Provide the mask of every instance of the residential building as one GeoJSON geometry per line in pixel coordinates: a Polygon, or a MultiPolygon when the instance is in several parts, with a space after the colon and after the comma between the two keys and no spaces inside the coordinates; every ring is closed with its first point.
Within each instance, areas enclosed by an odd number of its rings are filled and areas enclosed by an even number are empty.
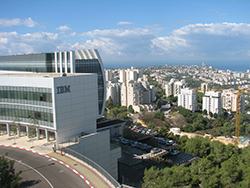
{"type": "Polygon", "coordinates": [[[222,103],[221,94],[220,92],[208,91],[207,91],[203,97],[203,106],[202,111],[207,110],[207,113],[212,112],[213,114],[217,113],[215,114],[221,115],[222,111],[222,103]]]}
{"type": "Polygon", "coordinates": [[[113,74],[111,69],[106,69],[105,72],[105,78],[106,82],[110,81],[113,77],[113,74]]]}
{"type": "Polygon", "coordinates": [[[208,92],[208,87],[209,89],[208,84],[209,83],[202,83],[201,86],[201,90],[204,94],[207,90],[208,92]]]}
{"type": "Polygon", "coordinates": [[[197,107],[196,94],[194,90],[190,90],[189,88],[184,88],[186,89],[181,89],[181,94],[178,95],[178,106],[182,106],[184,108],[192,111],[196,111],[197,109],[197,107]]]}
{"type": "Polygon", "coordinates": [[[147,78],[140,73],[142,72],[138,70],[133,67],[130,68],[132,69],[124,69],[120,70],[120,76],[119,74],[120,79],[119,81],[121,84],[121,105],[129,107],[131,105],[134,109],[134,110],[138,112],[142,111],[139,109],[143,109],[143,105],[147,105],[152,103],[155,99],[155,90],[154,86],[150,86],[147,80],[143,80],[143,77],[147,78]]]}
{"type": "Polygon", "coordinates": [[[171,79],[170,82],[168,82],[165,86],[166,96],[168,96],[172,95],[176,96],[181,93],[181,89],[186,88],[187,86],[187,85],[184,79],[180,81],[173,79],[171,79]]]}
{"type": "MultiPolygon", "coordinates": [[[[233,89],[229,89],[227,90],[223,90],[222,95],[222,108],[223,108],[228,111],[232,112],[236,112],[237,106],[237,95],[238,91],[233,89]]],[[[240,96],[240,106],[241,112],[245,112],[245,95],[241,93],[240,96]]]]}
{"type": "Polygon", "coordinates": [[[112,101],[113,99],[113,104],[116,104],[121,105],[121,83],[116,80],[118,79],[112,78],[107,84],[107,93],[106,97],[107,96],[106,100],[108,100],[111,96],[112,101]]]}

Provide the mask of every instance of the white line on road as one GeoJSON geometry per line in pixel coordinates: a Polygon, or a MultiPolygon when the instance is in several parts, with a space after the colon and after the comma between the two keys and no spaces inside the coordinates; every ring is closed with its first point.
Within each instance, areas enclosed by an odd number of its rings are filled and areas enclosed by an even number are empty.
{"type": "Polygon", "coordinates": [[[49,187],[54,188],[47,178],[44,176],[38,171],[32,167],[20,161],[19,161],[7,156],[4,157],[6,157],[12,159],[10,160],[15,160],[15,162],[17,162],[33,170],[39,174],[39,175],[45,179],[46,182],[47,180],[47,183],[51,186],[49,187]]]}

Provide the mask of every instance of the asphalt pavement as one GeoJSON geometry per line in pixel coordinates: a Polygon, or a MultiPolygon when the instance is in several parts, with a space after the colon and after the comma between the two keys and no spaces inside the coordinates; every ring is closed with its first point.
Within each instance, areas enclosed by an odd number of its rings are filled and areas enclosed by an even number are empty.
{"type": "Polygon", "coordinates": [[[23,178],[22,183],[27,184],[33,183],[34,187],[48,187],[60,188],[65,187],[78,187],[89,188],[89,186],[80,178],[74,174],[71,170],[57,162],[48,158],[35,154],[35,153],[15,148],[5,147],[1,146],[0,150],[0,154],[3,155],[8,151],[8,157],[16,160],[17,167],[23,172],[19,175],[23,178]]]}
{"type": "Polygon", "coordinates": [[[5,134],[0,135],[0,154],[3,155],[8,150],[8,156],[11,157],[17,161],[16,164],[18,169],[21,168],[24,172],[24,179],[33,187],[39,187],[42,185],[46,185],[41,187],[47,187],[44,178],[37,179],[37,173],[32,170],[27,170],[27,166],[23,165],[24,164],[31,166],[33,169],[42,170],[43,176],[48,177],[53,183],[55,180],[55,187],[85,187],[87,184],[87,187],[95,187],[108,188],[113,187],[102,175],[85,163],[73,157],[66,154],[60,156],[60,151],[54,152],[52,148],[54,145],[53,141],[47,143],[45,139],[37,140],[31,140],[24,136],[19,138],[12,136],[8,136],[5,134]],[[30,175],[29,173],[34,174],[31,180],[27,179],[30,175]],[[60,176],[65,174],[70,178],[60,176]],[[73,181],[73,184],[70,183],[73,181]]]}

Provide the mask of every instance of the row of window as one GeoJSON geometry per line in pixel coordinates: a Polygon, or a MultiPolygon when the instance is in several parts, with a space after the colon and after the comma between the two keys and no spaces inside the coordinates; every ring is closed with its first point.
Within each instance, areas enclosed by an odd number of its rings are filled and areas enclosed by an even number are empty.
{"type": "MultiPolygon", "coordinates": [[[[35,111],[19,109],[1,108],[0,109],[0,116],[2,116],[3,120],[8,120],[9,118],[7,117],[19,118],[23,118],[27,120],[28,121],[32,118],[36,118],[34,119],[42,121],[46,122],[49,122],[53,123],[53,115],[52,113],[44,112],[35,111]]],[[[46,123],[44,124],[47,125],[46,123]]]]}
{"type": "Polygon", "coordinates": [[[40,101],[52,103],[52,97],[51,93],[44,93],[28,91],[23,91],[5,90],[0,90],[0,94],[1,98],[12,99],[29,100],[36,101],[40,101]]]}

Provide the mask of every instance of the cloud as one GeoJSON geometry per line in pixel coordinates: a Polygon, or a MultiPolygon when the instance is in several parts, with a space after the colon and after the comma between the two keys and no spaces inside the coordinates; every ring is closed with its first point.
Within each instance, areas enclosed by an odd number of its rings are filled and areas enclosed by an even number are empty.
{"type": "Polygon", "coordinates": [[[250,30],[250,24],[240,23],[239,24],[235,23],[228,23],[223,23],[199,24],[193,24],[185,26],[177,30],[173,31],[173,36],[180,38],[186,41],[187,46],[186,53],[192,53],[197,57],[201,56],[206,57],[222,57],[226,58],[231,57],[237,57],[239,58],[247,56],[247,52],[250,48],[250,36],[249,38],[250,30]]]}
{"type": "Polygon", "coordinates": [[[250,24],[240,23],[228,23],[215,23],[203,24],[205,23],[190,24],[173,31],[170,34],[158,36],[158,30],[149,27],[145,28],[130,28],[102,30],[95,30],[82,33],[75,33],[67,26],[61,26],[56,29],[65,32],[69,32],[67,39],[63,38],[59,32],[59,34],[44,32],[28,33],[21,35],[16,32],[4,33],[0,33],[0,53],[7,54],[44,52],[49,51],[88,49],[95,48],[99,50],[102,57],[106,60],[128,60],[135,59],[156,61],[159,60],[177,59],[185,60],[202,59],[202,60],[223,58],[228,59],[234,58],[236,59],[249,58],[250,46],[250,24]]]}
{"type": "Polygon", "coordinates": [[[123,56],[131,57],[145,54],[150,53],[150,46],[152,45],[152,41],[155,37],[155,33],[152,31],[147,29],[139,28],[134,28],[132,29],[121,29],[101,30],[97,30],[91,31],[84,33],[82,33],[82,36],[86,36],[91,37],[95,40],[90,40],[86,41],[85,45],[92,47],[98,47],[102,49],[104,51],[109,53],[106,55],[123,56]]]}
{"type": "Polygon", "coordinates": [[[11,19],[5,18],[0,18],[0,27],[8,27],[19,26],[23,25],[29,27],[36,27],[40,25],[34,21],[30,18],[25,19],[15,18],[11,19]]]}
{"type": "Polygon", "coordinates": [[[204,24],[200,23],[194,24],[190,24],[175,30],[170,35],[158,37],[156,32],[149,29],[138,28],[126,29],[96,30],[82,33],[82,37],[92,37],[80,46],[82,47],[93,47],[101,49],[106,56],[120,56],[133,58],[133,56],[145,58],[146,57],[152,57],[165,59],[170,58],[206,58],[211,58],[222,57],[227,58],[234,57],[239,58],[248,56],[248,51],[250,48],[250,39],[249,35],[250,31],[250,24],[240,23],[228,23],[216,23],[204,24]]]}
{"type": "Polygon", "coordinates": [[[56,34],[44,32],[37,32],[32,34],[30,33],[23,34],[19,34],[16,32],[0,32],[0,47],[1,55],[25,53],[38,53],[42,52],[55,51],[57,50],[57,46],[62,42],[59,38],[58,40],[58,35],[56,34]]]}
{"type": "Polygon", "coordinates": [[[132,25],[136,23],[130,22],[121,21],[116,24],[118,25],[132,25]]]}
{"type": "Polygon", "coordinates": [[[64,33],[68,33],[72,32],[72,29],[65,25],[66,26],[61,26],[55,29],[62,31],[60,32],[64,33]]]}

